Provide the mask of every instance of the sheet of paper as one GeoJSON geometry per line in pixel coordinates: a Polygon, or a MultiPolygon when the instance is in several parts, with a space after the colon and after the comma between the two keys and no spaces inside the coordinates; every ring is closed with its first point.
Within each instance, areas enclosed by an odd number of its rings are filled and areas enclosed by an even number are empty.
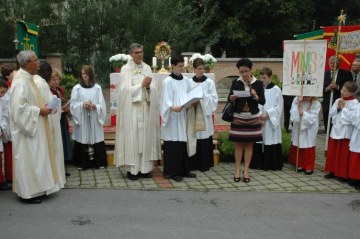
{"type": "Polygon", "coordinates": [[[238,91],[234,90],[233,92],[235,96],[240,97],[250,97],[250,92],[248,91],[238,91]]]}
{"type": "Polygon", "coordinates": [[[187,107],[191,106],[192,103],[199,101],[202,99],[203,99],[203,94],[204,94],[202,89],[201,84],[199,84],[193,88],[187,93],[187,97],[185,101],[186,102],[182,104],[183,108],[187,108],[187,107]]]}

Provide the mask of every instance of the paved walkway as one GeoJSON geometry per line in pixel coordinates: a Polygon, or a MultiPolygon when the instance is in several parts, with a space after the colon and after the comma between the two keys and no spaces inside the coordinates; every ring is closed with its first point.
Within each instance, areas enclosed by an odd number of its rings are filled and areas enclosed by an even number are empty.
{"type": "Polygon", "coordinates": [[[196,179],[186,178],[181,182],[177,182],[164,178],[162,174],[163,166],[155,166],[153,173],[153,178],[147,179],[142,179],[135,181],[131,181],[126,178],[126,171],[122,168],[110,167],[103,169],[79,171],[73,166],[69,166],[68,170],[71,176],[67,178],[66,188],[110,188],[133,189],[158,190],[184,190],[207,191],[265,191],[288,192],[312,192],[335,193],[360,193],[355,188],[350,186],[345,182],[341,182],[336,179],[324,179],[324,147],[325,135],[321,130],[318,136],[317,155],[315,171],[313,175],[307,176],[302,173],[296,173],[293,165],[285,164],[282,171],[274,171],[250,170],[251,182],[247,184],[243,182],[237,183],[233,182],[234,163],[225,163],[221,162],[209,171],[203,173],[198,171],[194,171],[197,175],[196,179]]]}

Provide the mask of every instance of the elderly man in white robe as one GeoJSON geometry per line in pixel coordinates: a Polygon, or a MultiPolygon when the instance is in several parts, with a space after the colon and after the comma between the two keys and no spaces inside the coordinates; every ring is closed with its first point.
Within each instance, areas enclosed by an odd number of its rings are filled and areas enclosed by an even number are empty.
{"type": "Polygon", "coordinates": [[[52,100],[58,98],[52,95],[50,88],[47,82],[51,79],[52,69],[51,65],[45,62],[41,64],[38,74],[33,77],[34,81],[38,88],[42,98],[43,103],[47,104],[51,101],[58,103],[54,105],[53,113],[48,116],[52,139],[52,146],[56,163],[56,167],[58,174],[59,179],[55,190],[58,188],[64,188],[66,181],[65,175],[64,156],[62,148],[62,137],[60,123],[61,113],[61,109],[60,100],[52,100]]]}
{"type": "Polygon", "coordinates": [[[17,73],[12,83],[12,90],[10,96],[10,124],[14,150],[13,155],[14,168],[13,191],[20,197],[23,202],[30,203],[42,203],[41,196],[54,192],[58,178],[54,156],[52,150],[51,134],[48,121],[48,116],[51,112],[51,109],[45,106],[42,101],[39,91],[33,80],[33,75],[35,75],[39,67],[39,61],[33,51],[23,51],[18,54],[17,59],[21,68],[17,73]]]}
{"type": "Polygon", "coordinates": [[[126,65],[122,67],[121,72],[120,82],[118,90],[118,103],[116,132],[115,157],[116,167],[125,165],[127,172],[127,178],[131,180],[136,180],[140,178],[152,178],[151,172],[153,168],[153,161],[161,158],[160,138],[159,107],[159,98],[156,86],[152,81],[152,74],[150,66],[143,62],[143,46],[134,42],[130,47],[130,55],[132,58],[126,65]]]}

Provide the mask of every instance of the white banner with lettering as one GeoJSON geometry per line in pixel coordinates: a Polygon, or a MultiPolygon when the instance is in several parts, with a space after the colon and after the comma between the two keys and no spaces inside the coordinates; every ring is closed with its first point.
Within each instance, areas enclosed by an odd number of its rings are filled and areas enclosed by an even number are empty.
{"type": "Polygon", "coordinates": [[[342,53],[351,53],[349,52],[355,53],[359,53],[360,51],[360,31],[352,31],[354,32],[341,33],[340,36],[340,41],[339,52],[342,53]]]}
{"type": "Polygon", "coordinates": [[[321,97],[323,90],[324,73],[325,69],[326,60],[327,40],[290,40],[288,41],[284,41],[283,73],[283,95],[289,95],[300,96],[301,92],[303,96],[314,96],[321,97]]]}

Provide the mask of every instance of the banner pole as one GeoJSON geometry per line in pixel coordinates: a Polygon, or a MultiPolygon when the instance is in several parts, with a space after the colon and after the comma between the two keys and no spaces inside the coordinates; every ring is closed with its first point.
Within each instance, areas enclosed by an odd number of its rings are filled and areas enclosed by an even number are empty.
{"type": "MultiPolygon", "coordinates": [[[[298,133],[298,143],[296,155],[296,164],[295,171],[298,172],[299,151],[300,149],[300,137],[302,118],[302,114],[301,116],[299,112],[299,118],[298,133]]],[[[303,102],[303,95],[304,81],[305,69],[304,71],[305,64],[305,60],[304,60],[304,64],[302,65],[301,80],[301,86],[300,95],[299,99],[301,99],[301,105],[303,102]]],[[[303,50],[304,54],[304,58],[305,59],[307,46],[307,40],[304,40],[304,46],[303,50]]],[[[302,104],[301,107],[302,109],[302,104]]],[[[299,104],[299,100],[298,103],[299,104]]],[[[299,107],[299,105],[297,106],[299,107]]]]}
{"type": "MultiPolygon", "coordinates": [[[[335,72],[336,74],[336,69],[339,59],[340,38],[341,28],[342,24],[345,20],[346,19],[346,15],[343,14],[344,10],[341,10],[340,14],[341,15],[337,18],[339,22],[338,25],[337,37],[336,42],[335,61],[332,71],[332,83],[336,83],[335,72]]],[[[325,144],[325,150],[324,154],[326,158],[327,153],[328,145],[330,130],[330,117],[328,117],[327,124],[327,128],[325,144]]],[[[329,108],[329,112],[332,105],[334,91],[332,88],[330,96],[329,108]]]]}

